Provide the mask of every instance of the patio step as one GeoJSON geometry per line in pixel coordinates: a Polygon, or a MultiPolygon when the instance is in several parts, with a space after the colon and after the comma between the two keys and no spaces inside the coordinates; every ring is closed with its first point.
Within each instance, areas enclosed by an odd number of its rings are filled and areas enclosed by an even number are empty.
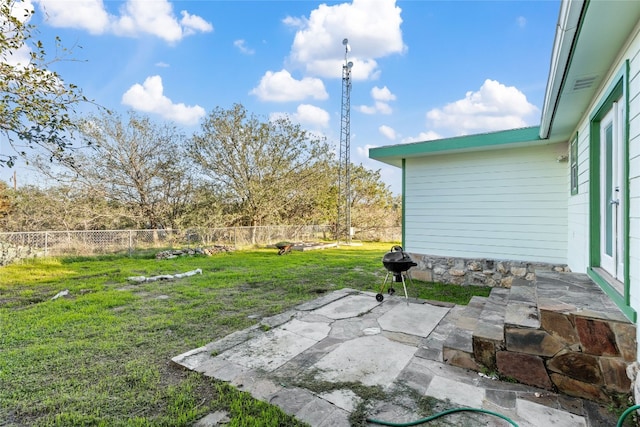
{"type": "Polygon", "coordinates": [[[485,305],[489,298],[477,296],[473,296],[456,321],[456,327],[447,338],[443,345],[442,356],[444,362],[454,366],[480,371],[481,367],[476,361],[474,357],[473,346],[473,334],[480,318],[485,305]]]}
{"type": "Polygon", "coordinates": [[[512,332],[511,336],[515,336],[513,331],[517,329],[539,329],[541,325],[537,301],[536,286],[530,282],[523,279],[515,278],[510,289],[495,287],[487,298],[479,297],[473,297],[459,322],[458,329],[446,340],[443,350],[443,355],[449,364],[471,369],[495,371],[497,369],[496,354],[506,349],[505,330],[512,332]]]}
{"type": "Polygon", "coordinates": [[[537,301],[536,285],[530,282],[520,278],[514,279],[511,287],[508,291],[508,303],[505,315],[505,319],[504,323],[509,326],[519,328],[531,328],[536,329],[540,327],[540,318],[537,301]]]}
{"type": "Polygon", "coordinates": [[[509,289],[503,288],[493,288],[486,302],[472,336],[472,343],[474,359],[483,366],[492,371],[496,370],[496,353],[504,349],[505,343],[504,332],[505,320],[509,299],[509,289]]]}
{"type": "Polygon", "coordinates": [[[631,385],[625,373],[627,366],[636,361],[636,328],[604,293],[587,275],[567,272],[536,271],[536,282],[514,279],[510,288],[493,288],[488,298],[474,297],[464,310],[454,330],[443,345],[443,360],[449,364],[478,371],[490,371],[524,384],[596,401],[608,403],[612,395],[628,393],[631,385]]]}

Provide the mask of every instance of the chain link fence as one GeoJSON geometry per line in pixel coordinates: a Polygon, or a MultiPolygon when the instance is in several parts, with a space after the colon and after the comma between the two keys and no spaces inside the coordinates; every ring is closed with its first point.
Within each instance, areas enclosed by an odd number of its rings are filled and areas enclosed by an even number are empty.
{"type": "MultiPolygon", "coordinates": [[[[105,230],[71,231],[15,232],[0,232],[0,266],[15,259],[38,256],[91,255],[128,252],[150,249],[168,249],[190,247],[203,247],[221,245],[237,248],[271,245],[281,241],[303,242],[328,241],[334,239],[334,228],[328,225],[313,225],[309,226],[270,226],[215,228],[195,228],[184,230],[105,230]]],[[[356,232],[354,239],[372,241],[401,241],[401,227],[368,230],[365,234],[356,232]]]]}

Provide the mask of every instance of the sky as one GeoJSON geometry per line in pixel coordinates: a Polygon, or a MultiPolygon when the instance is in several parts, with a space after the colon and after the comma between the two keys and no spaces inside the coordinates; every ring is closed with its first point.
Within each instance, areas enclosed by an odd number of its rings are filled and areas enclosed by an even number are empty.
{"type": "MultiPolygon", "coordinates": [[[[216,108],[230,109],[237,102],[264,121],[285,114],[311,132],[325,136],[337,153],[339,149],[342,100],[342,70],[345,60],[353,63],[351,75],[350,124],[351,161],[381,172],[382,179],[396,195],[401,193],[401,170],[368,158],[368,148],[539,125],[560,4],[560,0],[447,0],[354,0],[350,2],[213,0],[184,1],[180,0],[28,0],[22,4],[35,10],[30,22],[38,28],[37,36],[49,54],[55,54],[55,36],[72,52],[70,58],[50,65],[65,81],[81,88],[85,96],[99,105],[123,114],[133,110],[159,121],[171,121],[189,135],[198,132],[200,121],[216,108]],[[348,38],[348,53],[342,42],[348,38]]],[[[29,182],[34,173],[20,163],[16,167],[18,186],[29,182]]],[[[0,179],[10,183],[14,170],[0,168],[0,179]]],[[[80,114],[96,113],[89,105],[81,107],[80,114]]],[[[16,61],[29,50],[27,46],[10,59],[16,61]]]]}

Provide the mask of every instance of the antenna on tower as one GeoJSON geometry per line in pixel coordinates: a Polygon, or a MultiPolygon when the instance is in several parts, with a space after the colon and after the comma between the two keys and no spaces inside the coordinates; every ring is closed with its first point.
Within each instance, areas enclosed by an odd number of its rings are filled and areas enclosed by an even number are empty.
{"type": "Polygon", "coordinates": [[[351,50],[346,37],[342,43],[345,48],[344,63],[342,67],[342,89],[341,122],[338,181],[338,216],[336,224],[337,228],[336,230],[338,242],[343,232],[345,235],[345,241],[350,245],[352,236],[351,217],[350,164],[350,104],[351,82],[351,70],[354,62],[348,61],[348,54],[351,50]]]}

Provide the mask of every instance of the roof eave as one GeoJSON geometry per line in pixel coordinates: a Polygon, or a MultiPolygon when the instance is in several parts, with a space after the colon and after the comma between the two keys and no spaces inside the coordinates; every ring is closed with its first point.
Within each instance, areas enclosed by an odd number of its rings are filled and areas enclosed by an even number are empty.
{"type": "Polygon", "coordinates": [[[545,143],[549,141],[541,141],[539,137],[539,126],[515,129],[435,140],[378,147],[369,149],[369,158],[394,166],[401,167],[402,159],[435,155],[485,150],[500,149],[518,146],[545,143]]]}
{"type": "Polygon", "coordinates": [[[544,140],[549,137],[553,120],[557,107],[559,98],[566,79],[567,72],[574,49],[579,27],[587,2],[582,0],[562,1],[555,37],[549,73],[543,106],[539,137],[544,140]]]}

